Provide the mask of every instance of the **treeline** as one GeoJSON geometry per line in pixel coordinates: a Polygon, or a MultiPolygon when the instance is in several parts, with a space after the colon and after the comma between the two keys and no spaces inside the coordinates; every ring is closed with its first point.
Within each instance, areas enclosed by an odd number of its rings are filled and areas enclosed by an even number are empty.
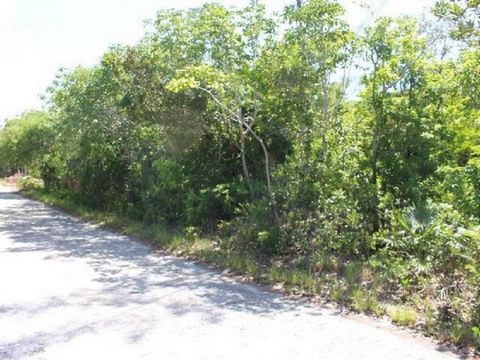
{"type": "Polygon", "coordinates": [[[84,203],[93,208],[117,212],[148,224],[159,224],[197,234],[211,234],[221,252],[252,255],[264,262],[283,261],[283,268],[303,269],[314,278],[324,280],[330,296],[368,311],[376,311],[378,300],[404,302],[426,319],[422,324],[427,331],[447,333],[457,344],[480,344],[480,46],[479,1],[439,1],[432,11],[438,18],[428,26],[412,18],[380,18],[357,35],[343,18],[344,9],[333,0],[310,0],[287,7],[280,17],[269,17],[257,0],[241,10],[210,3],[198,9],[160,11],[149,24],[147,33],[136,46],[113,46],[95,67],[61,71],[48,90],[47,112],[30,112],[9,121],[0,134],[0,167],[6,176],[22,166],[44,182],[45,192],[80,194],[84,203]],[[351,74],[361,80],[354,95],[348,82],[351,74]],[[457,55],[444,56],[450,45],[457,55]]]}

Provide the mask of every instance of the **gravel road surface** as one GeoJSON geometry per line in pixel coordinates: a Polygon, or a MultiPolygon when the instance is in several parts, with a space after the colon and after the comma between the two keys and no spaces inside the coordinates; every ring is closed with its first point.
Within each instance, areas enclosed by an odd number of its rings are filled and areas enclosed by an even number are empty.
{"type": "Polygon", "coordinates": [[[266,359],[399,360],[438,360],[457,359],[454,355],[441,349],[428,340],[417,338],[378,321],[346,318],[329,309],[288,299],[250,284],[240,283],[206,267],[174,257],[152,253],[149,247],[128,238],[83,222],[40,203],[25,199],[4,188],[0,188],[0,359],[73,360],[77,359],[154,360],[199,359],[266,359]]]}

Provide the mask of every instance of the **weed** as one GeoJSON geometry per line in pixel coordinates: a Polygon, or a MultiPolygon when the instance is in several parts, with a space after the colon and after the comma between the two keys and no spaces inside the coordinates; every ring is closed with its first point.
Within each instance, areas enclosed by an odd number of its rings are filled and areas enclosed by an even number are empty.
{"type": "Polygon", "coordinates": [[[450,337],[453,343],[457,345],[464,345],[470,342],[472,335],[471,329],[463,323],[457,321],[453,323],[451,328],[450,331],[450,337]]]}
{"type": "Polygon", "coordinates": [[[372,313],[377,316],[382,316],[385,311],[384,307],[379,303],[375,294],[371,291],[366,291],[360,288],[353,291],[351,298],[353,307],[356,311],[366,313],[372,313]]]}
{"type": "Polygon", "coordinates": [[[283,273],[281,269],[278,266],[274,265],[270,267],[269,268],[267,274],[267,280],[272,283],[276,283],[283,282],[284,280],[283,273]]]}
{"type": "Polygon", "coordinates": [[[417,323],[418,315],[416,311],[410,307],[405,305],[397,305],[390,307],[389,312],[390,317],[393,323],[403,326],[412,327],[417,323]]]}

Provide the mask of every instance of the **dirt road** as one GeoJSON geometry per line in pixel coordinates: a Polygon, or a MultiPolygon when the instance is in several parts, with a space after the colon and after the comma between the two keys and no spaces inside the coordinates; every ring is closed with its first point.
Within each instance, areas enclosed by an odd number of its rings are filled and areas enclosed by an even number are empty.
{"type": "Polygon", "coordinates": [[[39,203],[23,198],[0,187],[0,359],[43,359],[47,360],[102,359],[128,360],[147,359],[161,360],[166,359],[265,359],[400,360],[444,360],[457,358],[450,353],[441,351],[429,341],[412,337],[373,320],[365,322],[345,318],[328,309],[289,300],[251,285],[239,283],[205,267],[169,256],[151,253],[149,247],[122,236],[85,223],[39,203]]]}

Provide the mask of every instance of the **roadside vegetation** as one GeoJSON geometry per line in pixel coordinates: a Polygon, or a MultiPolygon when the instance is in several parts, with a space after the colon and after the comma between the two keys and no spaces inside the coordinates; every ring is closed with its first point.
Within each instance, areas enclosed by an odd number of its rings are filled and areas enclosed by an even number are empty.
{"type": "Polygon", "coordinates": [[[197,9],[160,11],[148,24],[146,34],[136,46],[113,46],[95,67],[60,71],[47,92],[46,111],[33,111],[9,120],[0,134],[0,170],[5,177],[21,169],[29,174],[19,185],[27,195],[70,210],[89,220],[102,222],[179,254],[200,259],[291,292],[322,296],[357,311],[391,318],[394,323],[414,328],[464,347],[480,349],[480,1],[438,1],[432,10],[436,18],[430,22],[409,18],[378,18],[359,33],[354,33],[343,17],[344,9],[333,0],[309,0],[287,7],[281,15],[269,17],[257,0],[243,9],[230,9],[211,3],[197,9]]]}

